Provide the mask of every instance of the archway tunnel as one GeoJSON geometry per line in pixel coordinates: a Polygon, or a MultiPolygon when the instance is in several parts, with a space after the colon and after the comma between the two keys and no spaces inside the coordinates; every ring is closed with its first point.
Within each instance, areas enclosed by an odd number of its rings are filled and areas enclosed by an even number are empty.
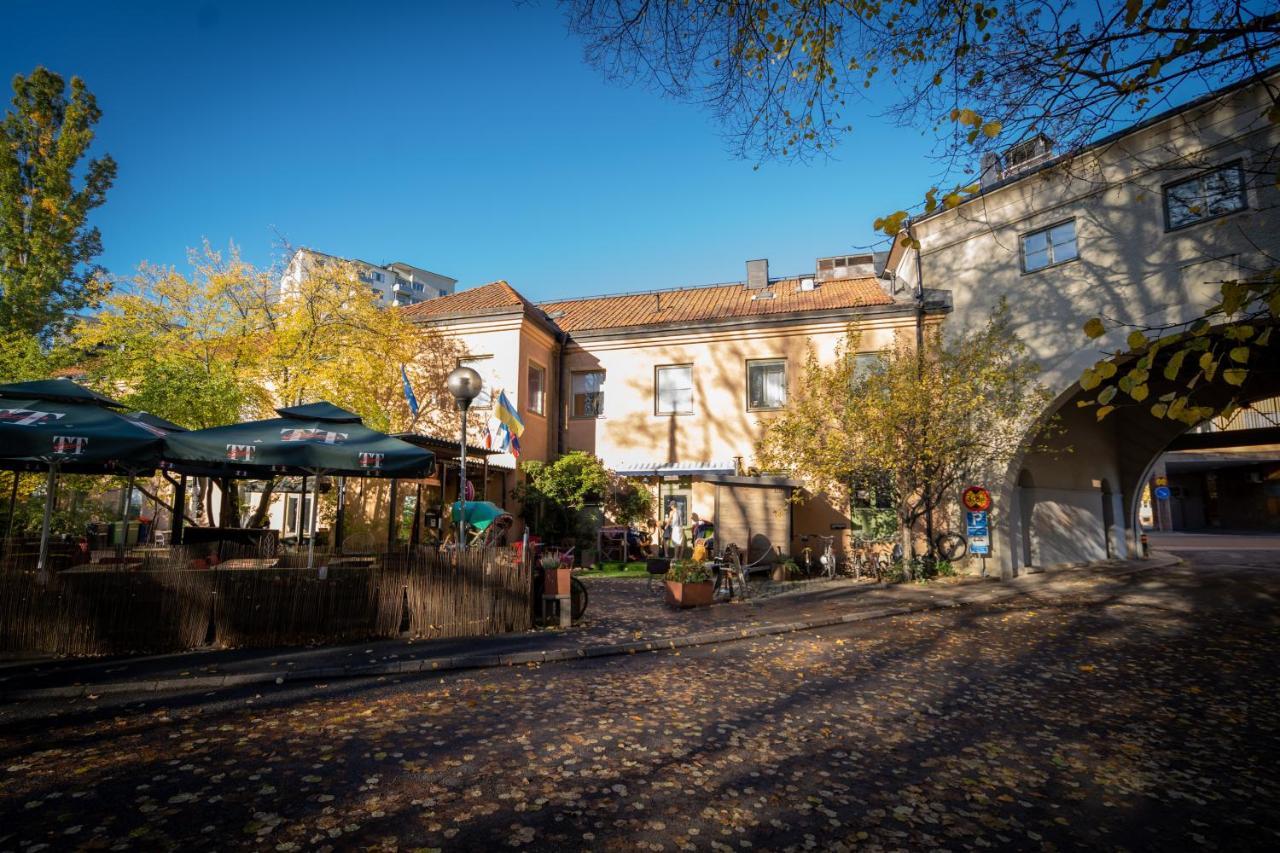
{"type": "MultiPolygon", "coordinates": [[[[1150,395],[1144,402],[1121,405],[1099,422],[1096,407],[1078,405],[1096,398],[1097,389],[1089,393],[1076,384],[1061,393],[1052,407],[1051,427],[1037,442],[1041,447],[1025,454],[1012,466],[1000,495],[1004,508],[1003,535],[997,530],[997,560],[1005,577],[1052,567],[1136,556],[1141,529],[1138,517],[1140,497],[1154,465],[1193,426],[1151,414],[1151,406],[1161,395],[1184,387],[1164,379],[1160,362],[1151,369],[1150,395]]],[[[1242,407],[1280,395],[1280,347],[1254,348],[1248,374],[1241,387],[1212,382],[1196,392],[1196,403],[1220,408],[1233,399],[1242,407]]]]}

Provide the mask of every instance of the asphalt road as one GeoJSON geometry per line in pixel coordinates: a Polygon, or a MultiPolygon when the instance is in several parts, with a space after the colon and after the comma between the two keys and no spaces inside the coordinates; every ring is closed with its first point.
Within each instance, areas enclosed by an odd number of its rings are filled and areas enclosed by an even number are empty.
{"type": "Polygon", "coordinates": [[[1278,661],[1280,572],[1191,567],[1075,585],[1063,596],[1035,591],[1016,603],[929,613],[676,652],[467,673],[401,683],[352,682],[242,694],[28,705],[0,709],[0,850],[75,849],[536,849],[540,850],[1005,849],[1276,849],[1280,842],[1280,665],[1278,661]]]}

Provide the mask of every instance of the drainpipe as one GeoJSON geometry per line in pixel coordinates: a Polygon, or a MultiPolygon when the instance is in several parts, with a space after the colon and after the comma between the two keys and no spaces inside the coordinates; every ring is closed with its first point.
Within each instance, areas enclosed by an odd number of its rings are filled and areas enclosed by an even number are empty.
{"type": "Polygon", "coordinates": [[[556,451],[558,456],[564,454],[565,433],[567,429],[566,406],[571,404],[571,400],[567,405],[564,394],[566,379],[566,370],[564,356],[564,352],[569,335],[562,331],[555,334],[558,348],[557,355],[558,368],[557,374],[556,439],[556,451]]]}
{"type": "MultiPolygon", "coordinates": [[[[923,360],[924,340],[923,327],[925,312],[925,290],[922,271],[921,248],[913,232],[913,220],[909,217],[906,221],[907,235],[912,241],[914,251],[917,282],[915,294],[916,308],[916,347],[917,375],[918,379],[923,378],[923,360]]],[[[926,529],[926,553],[932,556],[934,549],[934,522],[932,506],[927,504],[925,517],[926,529]]],[[[914,538],[912,538],[912,551],[914,551],[914,538]]],[[[929,486],[926,482],[926,493],[929,486]]]]}

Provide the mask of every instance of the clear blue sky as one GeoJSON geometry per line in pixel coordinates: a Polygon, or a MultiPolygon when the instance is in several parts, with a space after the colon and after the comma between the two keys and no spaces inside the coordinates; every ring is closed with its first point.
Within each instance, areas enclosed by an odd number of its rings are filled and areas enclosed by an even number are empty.
{"type": "Polygon", "coordinates": [[[234,240],[252,263],[270,263],[277,231],[291,243],[376,262],[403,260],[459,279],[462,287],[503,278],[534,299],[739,280],[748,258],[768,257],[775,274],[811,270],[813,259],[873,242],[874,217],[917,200],[931,177],[926,138],[854,115],[856,130],[831,162],[754,165],[731,157],[713,120],[697,107],[669,101],[646,89],[608,83],[584,63],[553,2],[518,4],[502,0],[460,3],[309,2],[74,2],[3,0],[0,57],[8,106],[8,80],[39,65],[84,78],[104,112],[95,148],[116,158],[120,173],[106,204],[93,214],[105,240],[102,261],[113,273],[127,274],[143,261],[177,265],[205,237],[218,247],[234,240]]]}

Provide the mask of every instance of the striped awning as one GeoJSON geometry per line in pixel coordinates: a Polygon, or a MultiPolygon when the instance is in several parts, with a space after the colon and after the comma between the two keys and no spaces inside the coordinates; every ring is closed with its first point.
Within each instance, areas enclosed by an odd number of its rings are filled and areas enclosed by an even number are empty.
{"type": "Polygon", "coordinates": [[[728,461],[684,462],[647,462],[625,463],[614,467],[614,471],[621,476],[685,476],[708,475],[730,475],[736,473],[736,465],[733,459],[728,461]]]}

